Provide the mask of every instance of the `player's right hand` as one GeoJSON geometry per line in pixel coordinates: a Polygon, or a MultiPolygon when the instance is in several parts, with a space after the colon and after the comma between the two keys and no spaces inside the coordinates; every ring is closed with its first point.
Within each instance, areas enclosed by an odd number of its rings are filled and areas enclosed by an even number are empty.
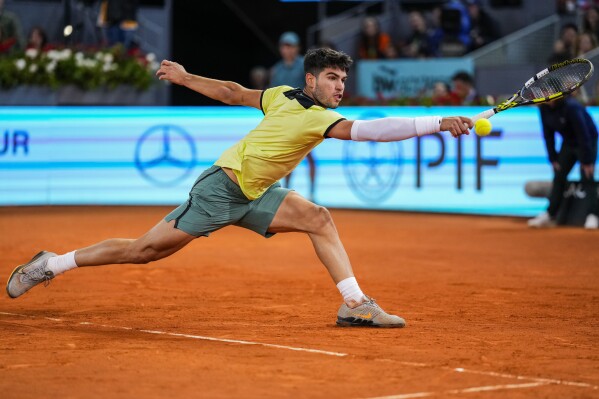
{"type": "Polygon", "coordinates": [[[163,60],[160,65],[160,68],[157,70],[156,75],[160,80],[166,80],[179,85],[183,84],[184,77],[187,75],[185,68],[181,65],[175,62],[167,60],[163,60]]]}
{"type": "Polygon", "coordinates": [[[459,116],[457,117],[443,117],[441,122],[440,131],[449,131],[453,137],[457,137],[463,134],[469,135],[470,133],[469,129],[473,128],[473,123],[471,119],[466,117],[459,116]]]}

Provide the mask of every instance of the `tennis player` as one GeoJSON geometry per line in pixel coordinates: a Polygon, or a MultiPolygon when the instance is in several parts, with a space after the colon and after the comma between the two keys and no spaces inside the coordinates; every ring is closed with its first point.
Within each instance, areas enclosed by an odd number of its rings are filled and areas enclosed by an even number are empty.
{"type": "Polygon", "coordinates": [[[58,256],[54,253],[43,251],[13,271],[7,283],[7,294],[13,298],[19,297],[33,287],[77,267],[113,264],[144,264],[170,256],[198,237],[205,236],[228,225],[244,227],[267,237],[284,232],[300,232],[308,234],[319,258],[328,271],[344,299],[337,316],[337,324],[344,326],[405,327],[405,321],[400,317],[388,314],[362,292],[354,276],[350,262],[328,210],[307,200],[297,193],[281,187],[278,181],[290,173],[311,150],[326,138],[346,140],[389,142],[448,130],[455,137],[468,133],[473,124],[469,118],[432,116],[412,118],[391,117],[365,121],[349,121],[333,110],[341,103],[348,71],[352,63],[351,57],[341,52],[322,48],[308,51],[304,60],[305,88],[278,86],[263,91],[248,89],[234,82],[214,80],[188,73],[179,63],[163,60],[157,74],[159,78],[185,87],[226,104],[250,106],[262,110],[264,117],[257,127],[221,155],[214,165],[201,174],[191,189],[188,199],[144,235],[136,239],[111,239],[58,256]]]}

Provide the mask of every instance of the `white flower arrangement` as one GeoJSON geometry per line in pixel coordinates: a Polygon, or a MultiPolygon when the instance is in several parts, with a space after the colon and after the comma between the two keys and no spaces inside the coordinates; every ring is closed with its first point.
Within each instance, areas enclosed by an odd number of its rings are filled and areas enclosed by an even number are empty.
{"type": "Polygon", "coordinates": [[[154,80],[154,72],[160,67],[153,53],[142,56],[133,56],[125,54],[122,48],[114,48],[93,52],[77,50],[73,51],[69,48],[48,50],[40,52],[34,49],[28,49],[23,53],[0,58],[0,87],[7,88],[19,85],[31,85],[48,86],[56,88],[63,85],[73,84],[85,89],[93,89],[99,87],[113,87],[124,84],[133,86],[139,89],[146,89],[154,80]]]}
{"type": "Polygon", "coordinates": [[[16,60],[15,63],[16,68],[20,71],[24,69],[26,67],[27,63],[25,59],[20,58],[16,60]]]}

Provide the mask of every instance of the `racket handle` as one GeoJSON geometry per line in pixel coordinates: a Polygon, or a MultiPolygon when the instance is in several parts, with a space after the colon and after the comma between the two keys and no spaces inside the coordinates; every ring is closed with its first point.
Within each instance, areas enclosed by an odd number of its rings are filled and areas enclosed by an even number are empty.
{"type": "Polygon", "coordinates": [[[491,117],[497,113],[495,110],[496,109],[488,109],[490,110],[486,110],[478,114],[471,118],[473,123],[476,123],[476,121],[483,118],[487,119],[491,117]]]}

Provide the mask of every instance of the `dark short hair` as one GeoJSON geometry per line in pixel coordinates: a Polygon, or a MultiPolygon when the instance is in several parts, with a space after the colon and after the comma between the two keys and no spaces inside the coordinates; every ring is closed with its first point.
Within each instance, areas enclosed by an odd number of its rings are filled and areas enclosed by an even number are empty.
{"type": "Polygon", "coordinates": [[[319,48],[308,50],[304,58],[304,69],[305,73],[310,73],[316,76],[326,68],[332,68],[344,70],[347,73],[353,62],[350,56],[340,51],[333,50],[329,48],[319,48]]]}
{"type": "Polygon", "coordinates": [[[458,80],[469,84],[474,84],[473,79],[471,75],[468,72],[464,71],[459,71],[452,76],[452,81],[458,80]]]}
{"type": "Polygon", "coordinates": [[[578,27],[575,23],[571,22],[567,23],[566,22],[563,26],[562,24],[561,32],[563,32],[567,29],[572,29],[576,32],[578,33],[578,27]]]}

